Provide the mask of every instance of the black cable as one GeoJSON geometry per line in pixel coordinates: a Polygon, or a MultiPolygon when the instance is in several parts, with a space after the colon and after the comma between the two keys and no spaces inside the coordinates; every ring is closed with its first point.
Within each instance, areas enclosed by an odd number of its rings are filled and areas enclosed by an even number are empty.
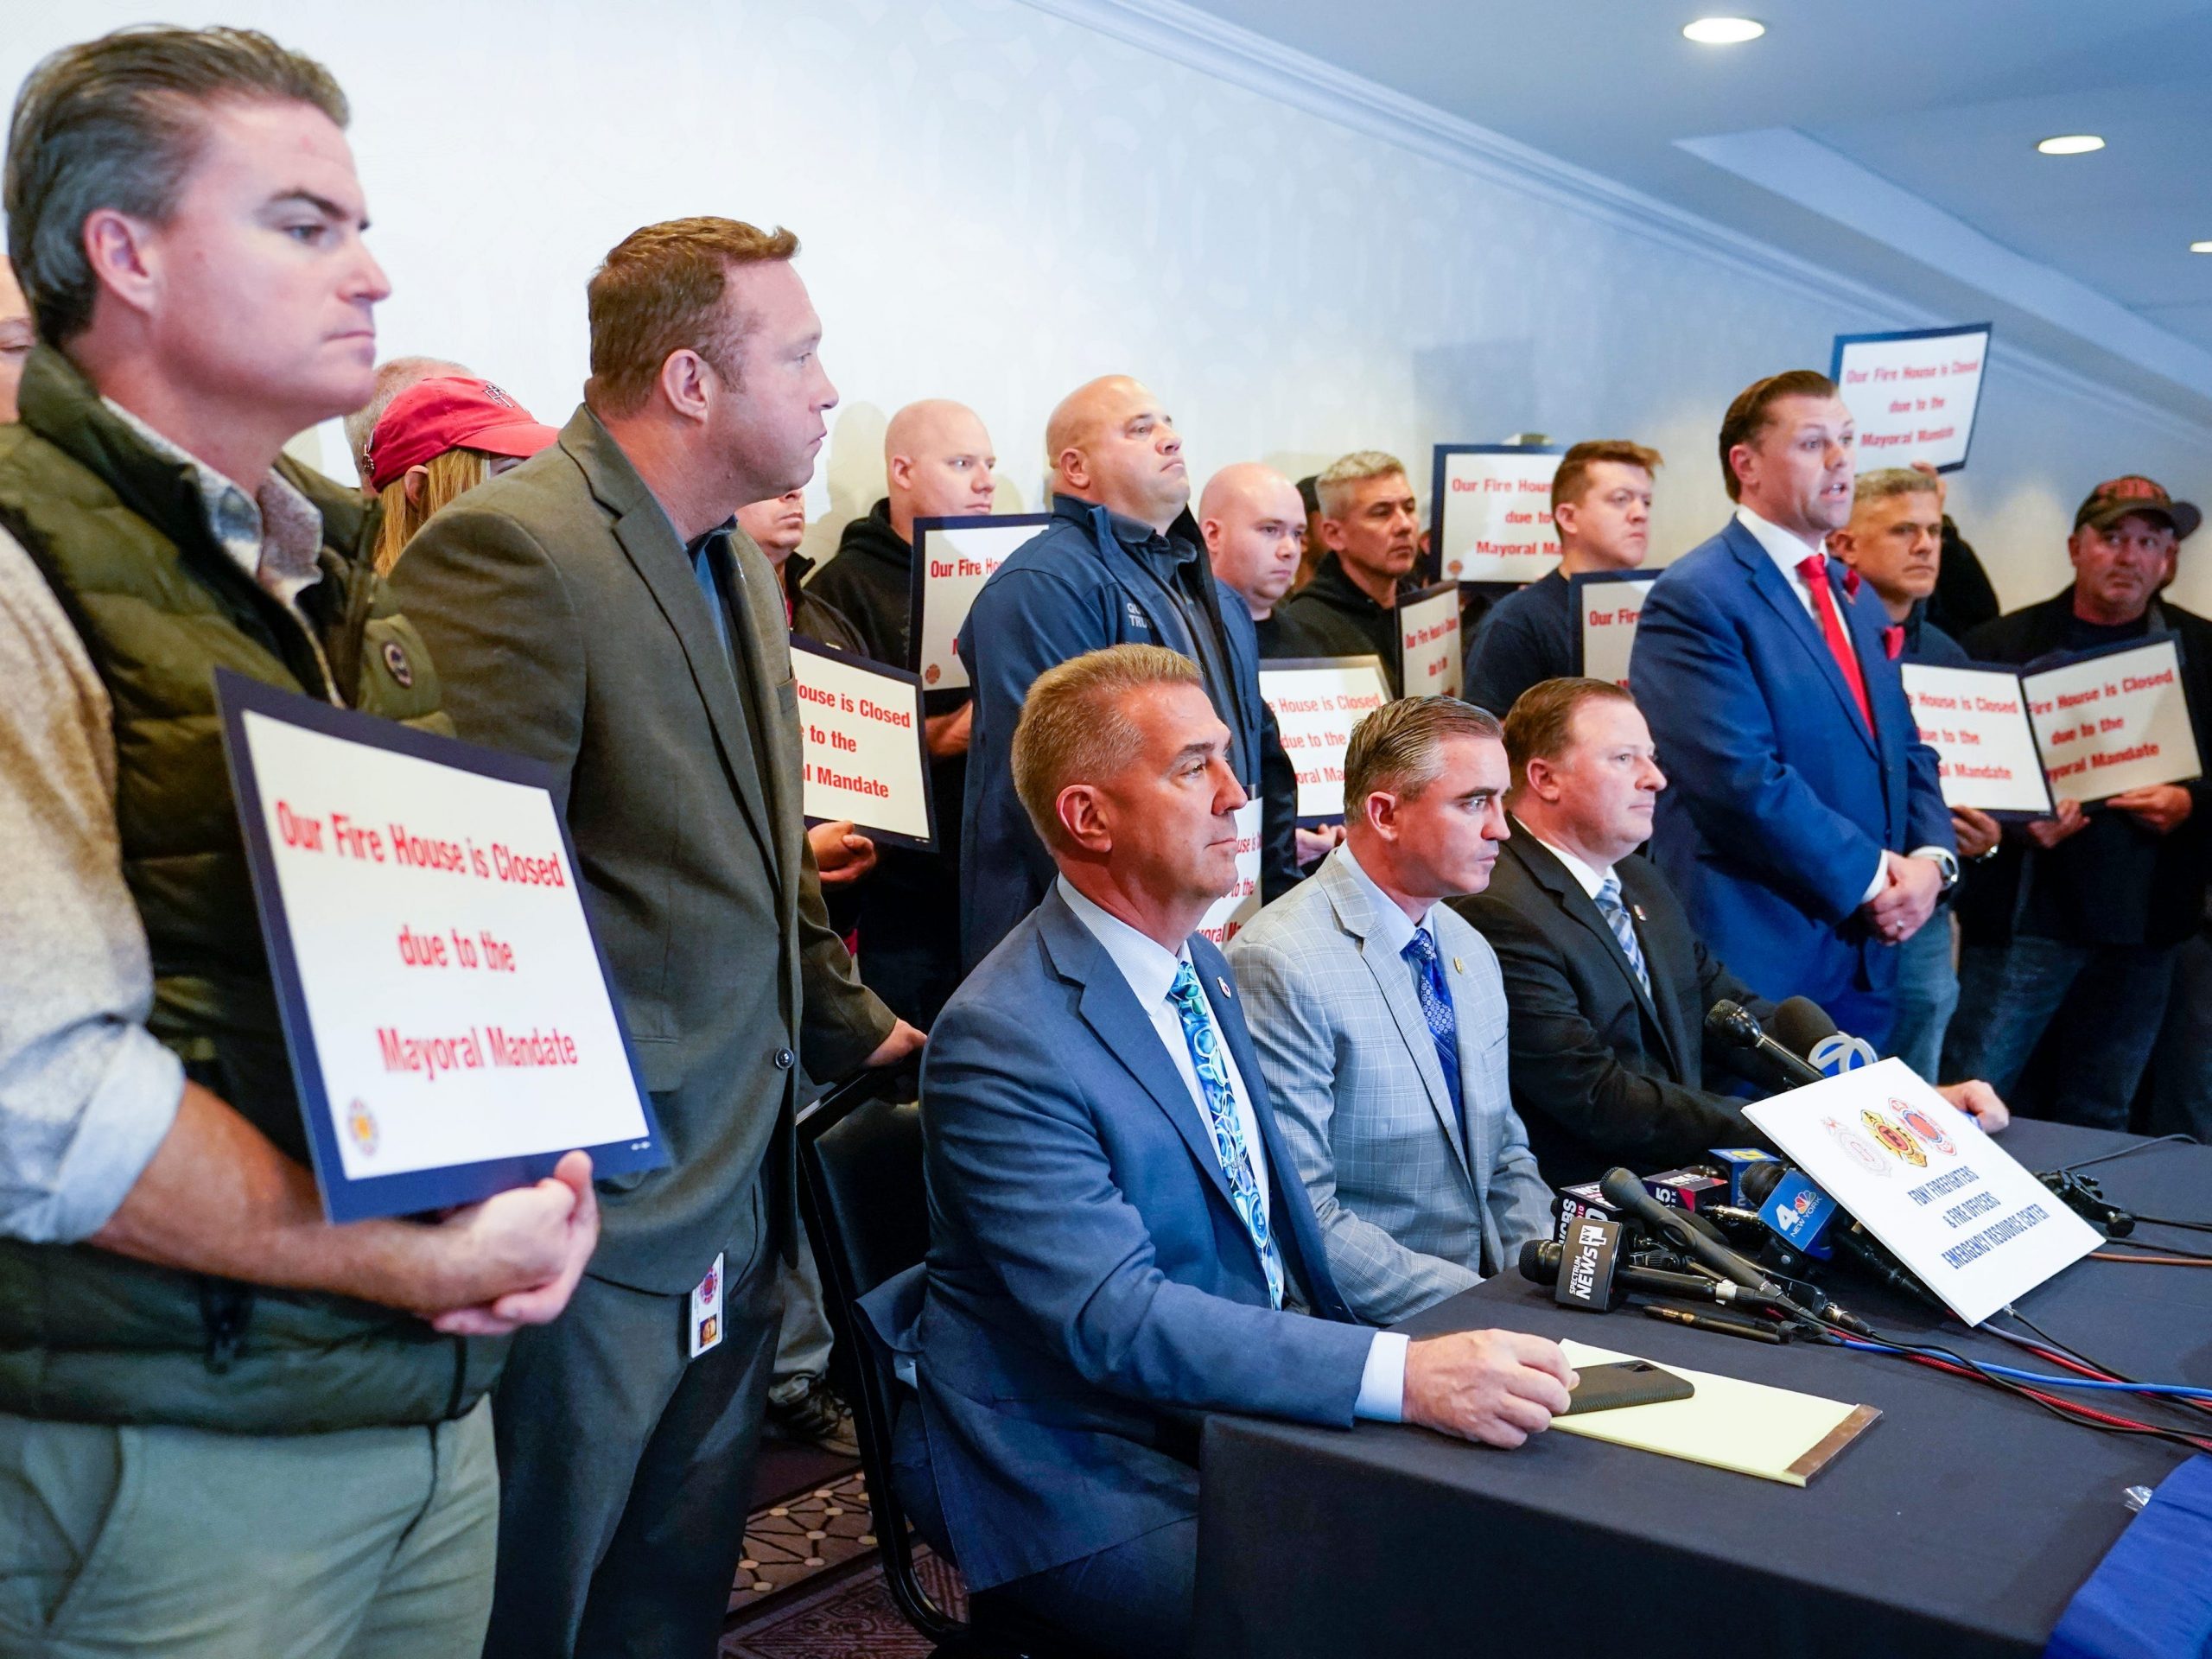
{"type": "Polygon", "coordinates": [[[2135,1236],[2125,1238],[2110,1238],[2101,1241],[2104,1249],[2118,1247],[2130,1249],[2155,1255],[2176,1256],[2193,1260],[2212,1261],[2212,1252],[2196,1251],[2160,1244],[2135,1236]]]}
{"type": "Polygon", "coordinates": [[[2175,1143],[2195,1145],[2202,1144],[2191,1135],[2177,1132],[2152,1139],[2139,1141],[2115,1151],[2058,1166],[2061,1172],[2074,1172],[2135,1155],[2159,1146],[2175,1143]]]}
{"type": "Polygon", "coordinates": [[[2138,1214],[2135,1218],[2139,1224],[2168,1227],[2197,1231],[2212,1232],[2212,1222],[2195,1220],[2182,1220],[2138,1214]]]}
{"type": "MultiPolygon", "coordinates": [[[[2045,1349],[2071,1359],[2111,1380],[2134,1382],[2141,1381],[2108,1365],[2074,1346],[2056,1338],[2010,1303],[2002,1311],[2040,1340],[2045,1349]]],[[[2180,1396],[2145,1396],[2146,1401],[2154,1401],[2196,1411],[2201,1414],[2212,1414],[2212,1404],[2180,1396]]],[[[1991,1330],[2000,1337],[2011,1336],[2014,1340],[2025,1340],[1992,1325],[1991,1330]]]]}

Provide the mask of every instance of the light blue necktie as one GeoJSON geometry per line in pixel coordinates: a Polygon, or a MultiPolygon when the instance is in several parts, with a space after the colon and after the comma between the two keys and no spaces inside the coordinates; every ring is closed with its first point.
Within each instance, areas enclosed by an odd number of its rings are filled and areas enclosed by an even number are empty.
{"type": "Polygon", "coordinates": [[[1190,963],[1182,961],[1168,995],[1177,1011],[1204,1098],[1216,1154],[1228,1184],[1232,1204],[1247,1227],[1264,1269],[1273,1306],[1283,1306],[1285,1278],[1280,1251],[1273,1237],[1243,1132],[1220,1039],[1190,963]]]}
{"type": "Polygon", "coordinates": [[[1647,995],[1651,992],[1649,974],[1631,917],[1622,903],[1620,885],[1616,873],[1608,872],[1594,899],[1627,957],[1647,995]]]}

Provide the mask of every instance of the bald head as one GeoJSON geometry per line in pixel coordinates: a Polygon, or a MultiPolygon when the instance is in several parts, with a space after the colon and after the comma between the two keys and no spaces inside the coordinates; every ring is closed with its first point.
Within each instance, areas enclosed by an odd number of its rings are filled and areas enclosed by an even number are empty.
{"type": "Polygon", "coordinates": [[[1179,437],[1155,396],[1140,383],[1126,376],[1107,376],[1087,383],[1064,399],[1047,420],[1046,445],[1057,492],[1093,503],[1165,531],[1189,501],[1190,486],[1179,437]]]}
{"type": "Polygon", "coordinates": [[[1300,492],[1287,478],[1258,462],[1241,462],[1223,468],[1208,481],[1200,497],[1198,518],[1215,576],[1243,597],[1255,620],[1266,619],[1287,592],[1296,576],[1306,536],[1306,519],[1300,492]]]}
{"type": "Polygon", "coordinates": [[[886,429],[885,452],[889,516],[895,532],[911,545],[915,518],[982,515],[991,512],[995,490],[994,447],[982,420],[966,406],[950,400],[931,399],[909,404],[894,413],[886,429]]]}
{"type": "Polygon", "coordinates": [[[17,419],[17,393],[24,365],[35,337],[28,304],[9,261],[0,257],[0,422],[11,423],[17,419]]]}

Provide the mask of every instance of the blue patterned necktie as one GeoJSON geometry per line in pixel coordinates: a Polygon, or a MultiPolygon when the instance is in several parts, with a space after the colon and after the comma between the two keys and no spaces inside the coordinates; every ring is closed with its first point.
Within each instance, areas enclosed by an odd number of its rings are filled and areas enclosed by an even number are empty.
{"type": "Polygon", "coordinates": [[[1264,1269],[1273,1306],[1280,1309],[1284,1304],[1285,1274],[1281,1255],[1272,1234],[1238,1112],[1220,1039],[1190,963],[1182,961],[1168,995],[1177,1011],[1205,1103],[1216,1154],[1227,1181],[1233,1205],[1246,1225],[1264,1269]]]}
{"type": "Polygon", "coordinates": [[[1442,975],[1435,941],[1427,927],[1421,927],[1401,952],[1413,969],[1415,985],[1455,1113],[1459,1118],[1464,1140],[1465,1128],[1455,1010],[1442,975]]]}
{"type": "Polygon", "coordinates": [[[1648,996],[1651,989],[1649,974],[1632,919],[1622,901],[1620,886],[1617,874],[1609,871],[1595,897],[1595,903],[1610,926],[1648,996]]]}

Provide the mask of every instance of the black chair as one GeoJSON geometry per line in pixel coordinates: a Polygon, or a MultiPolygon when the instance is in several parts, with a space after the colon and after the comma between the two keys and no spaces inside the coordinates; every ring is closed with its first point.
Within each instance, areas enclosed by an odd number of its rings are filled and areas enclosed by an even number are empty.
{"type": "Polygon", "coordinates": [[[880,1097],[888,1079],[865,1072],[834,1090],[798,1115],[797,1137],[800,1205],[824,1287],[826,1312],[835,1339],[833,1367],[850,1406],[885,1581],[901,1616],[938,1647],[938,1659],[1063,1659],[1065,1644],[1024,1627],[1027,1622],[984,1598],[969,1624],[939,1606],[918,1573],[910,1522],[893,1492],[891,1455],[899,1389],[887,1351],[873,1337],[858,1311],[858,1299],[926,1255],[930,1234],[919,1106],[880,1097]]]}

